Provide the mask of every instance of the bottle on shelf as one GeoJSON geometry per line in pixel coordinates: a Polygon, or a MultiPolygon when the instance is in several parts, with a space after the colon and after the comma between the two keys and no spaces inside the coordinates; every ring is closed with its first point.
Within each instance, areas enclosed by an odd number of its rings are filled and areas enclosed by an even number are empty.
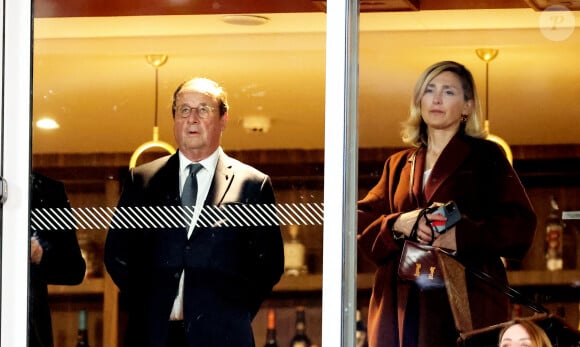
{"type": "Polygon", "coordinates": [[[563,212],[559,215],[561,216],[560,220],[563,230],[563,269],[567,270],[572,269],[578,269],[578,243],[577,234],[576,230],[572,227],[567,226],[566,223],[562,217],[563,212]]]}
{"type": "Polygon", "coordinates": [[[308,271],[306,263],[306,249],[304,245],[298,238],[298,225],[291,225],[289,229],[290,240],[284,243],[285,274],[290,275],[296,276],[302,274],[306,274],[308,271]]]}
{"type": "Polygon", "coordinates": [[[76,346],[79,347],[89,347],[87,324],[87,311],[85,310],[81,310],[80,312],[79,310],[78,321],[78,325],[77,342],[76,346]]]}
{"type": "Polygon", "coordinates": [[[367,332],[366,326],[362,318],[362,316],[361,312],[358,308],[356,311],[356,347],[368,347],[367,332]]]}
{"type": "Polygon", "coordinates": [[[276,336],[276,320],[275,311],[273,308],[269,308],[267,312],[267,326],[266,341],[264,345],[264,347],[278,347],[276,336]]]}
{"type": "Polygon", "coordinates": [[[546,223],[546,237],[545,242],[546,246],[545,248],[546,266],[547,270],[554,271],[563,269],[563,235],[564,227],[559,212],[559,208],[555,199],[552,195],[550,198],[550,211],[546,223]]]}
{"type": "Polygon", "coordinates": [[[522,305],[518,303],[514,303],[512,306],[512,314],[511,312],[512,319],[517,319],[522,317],[522,305]]]}
{"type": "Polygon", "coordinates": [[[302,306],[298,306],[296,309],[296,317],[295,334],[292,339],[290,343],[290,347],[311,347],[311,342],[309,338],[306,333],[305,308],[302,306]]]}

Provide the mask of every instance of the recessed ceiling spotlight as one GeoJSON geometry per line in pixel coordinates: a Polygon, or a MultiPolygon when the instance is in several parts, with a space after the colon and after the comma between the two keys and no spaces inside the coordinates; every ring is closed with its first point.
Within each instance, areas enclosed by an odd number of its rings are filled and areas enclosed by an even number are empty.
{"type": "Polygon", "coordinates": [[[58,123],[53,119],[49,118],[42,118],[36,122],[36,126],[41,129],[48,129],[46,130],[56,129],[60,127],[58,123]]]}
{"type": "Polygon", "coordinates": [[[271,19],[265,16],[255,15],[246,15],[242,14],[240,15],[227,15],[222,17],[222,20],[226,23],[236,25],[244,25],[248,26],[255,25],[261,25],[266,23],[271,19]]]}

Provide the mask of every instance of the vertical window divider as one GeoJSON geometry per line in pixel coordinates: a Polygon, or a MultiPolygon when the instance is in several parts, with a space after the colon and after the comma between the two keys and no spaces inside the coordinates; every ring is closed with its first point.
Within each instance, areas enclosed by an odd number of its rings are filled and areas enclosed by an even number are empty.
{"type": "Polygon", "coordinates": [[[322,321],[322,344],[326,346],[355,346],[356,282],[356,208],[358,172],[358,129],[357,125],[358,93],[358,26],[359,14],[358,1],[348,0],[327,1],[325,131],[324,198],[323,253],[322,321]]]}

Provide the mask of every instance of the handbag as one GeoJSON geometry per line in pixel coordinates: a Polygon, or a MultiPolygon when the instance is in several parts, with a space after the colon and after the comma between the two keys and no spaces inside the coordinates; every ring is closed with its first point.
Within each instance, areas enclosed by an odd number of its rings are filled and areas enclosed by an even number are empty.
{"type": "Polygon", "coordinates": [[[428,290],[441,288],[445,287],[445,281],[442,269],[439,263],[439,252],[450,253],[452,252],[436,247],[422,244],[405,239],[398,269],[398,275],[400,279],[413,282],[422,290],[428,290]]]}

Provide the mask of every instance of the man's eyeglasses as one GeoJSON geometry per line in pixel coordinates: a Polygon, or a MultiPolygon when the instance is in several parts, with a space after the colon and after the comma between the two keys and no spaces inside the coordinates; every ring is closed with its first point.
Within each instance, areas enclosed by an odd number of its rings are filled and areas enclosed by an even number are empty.
{"type": "Polygon", "coordinates": [[[189,118],[195,112],[199,117],[203,119],[208,118],[211,113],[215,110],[215,107],[210,106],[206,105],[201,105],[197,107],[191,107],[186,105],[182,105],[177,107],[176,111],[176,115],[184,119],[189,118]]]}

